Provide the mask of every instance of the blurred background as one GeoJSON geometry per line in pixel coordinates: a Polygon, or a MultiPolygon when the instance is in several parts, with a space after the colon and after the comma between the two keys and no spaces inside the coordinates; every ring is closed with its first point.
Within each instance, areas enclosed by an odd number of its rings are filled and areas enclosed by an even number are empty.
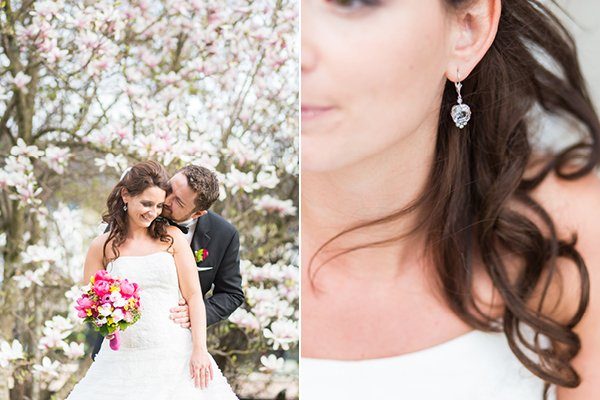
{"type": "Polygon", "coordinates": [[[562,19],[573,35],[577,43],[579,54],[579,58],[582,68],[584,76],[588,83],[591,93],[593,99],[597,109],[600,104],[600,2],[595,0],[560,0],[559,3],[566,11],[567,15],[561,14],[562,19]]]}
{"type": "Polygon", "coordinates": [[[124,169],[139,160],[152,159],[164,164],[171,173],[186,163],[196,163],[216,170],[221,180],[221,197],[213,209],[234,224],[240,233],[242,268],[246,303],[228,319],[209,329],[209,349],[241,398],[297,398],[298,389],[298,215],[298,1],[289,0],[124,0],[40,0],[36,1],[2,0],[0,10],[0,399],[63,399],[90,366],[90,329],[80,323],[72,306],[82,274],[83,260],[91,239],[100,233],[99,225],[109,191],[115,185],[124,169]]]}

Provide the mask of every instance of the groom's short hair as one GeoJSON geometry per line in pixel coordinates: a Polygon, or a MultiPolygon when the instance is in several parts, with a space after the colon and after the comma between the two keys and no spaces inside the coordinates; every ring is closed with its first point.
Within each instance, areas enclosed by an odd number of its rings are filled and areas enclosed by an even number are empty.
{"type": "Polygon", "coordinates": [[[204,167],[190,164],[177,171],[177,173],[181,172],[186,176],[189,187],[196,193],[195,206],[194,212],[204,210],[208,210],[219,197],[219,182],[216,174],[212,171],[204,167]]]}

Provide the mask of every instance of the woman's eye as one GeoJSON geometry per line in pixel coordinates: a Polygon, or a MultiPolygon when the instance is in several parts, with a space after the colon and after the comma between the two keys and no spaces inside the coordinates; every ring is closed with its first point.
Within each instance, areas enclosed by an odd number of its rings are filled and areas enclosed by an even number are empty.
{"type": "Polygon", "coordinates": [[[329,3],[335,6],[346,9],[356,9],[365,6],[376,6],[380,4],[382,0],[325,0],[329,3]]]}

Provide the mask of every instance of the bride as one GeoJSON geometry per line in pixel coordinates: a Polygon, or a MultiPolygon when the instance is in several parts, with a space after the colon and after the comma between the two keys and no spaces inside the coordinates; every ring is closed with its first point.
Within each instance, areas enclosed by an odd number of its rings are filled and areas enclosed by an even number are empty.
{"type": "Polygon", "coordinates": [[[205,309],[193,255],[181,231],[159,218],[168,187],[168,177],[164,168],[154,161],[136,163],[113,189],[107,201],[108,212],[103,218],[112,229],[94,239],[85,260],[84,277],[85,283],[99,270],[105,269],[111,274],[125,278],[139,285],[141,301],[141,319],[121,333],[121,343],[119,351],[109,349],[109,341],[105,340],[96,359],[82,380],[75,387],[67,399],[98,399],[135,392],[137,398],[152,399],[233,399],[237,398],[207,350],[205,309]],[[191,330],[182,329],[169,319],[169,308],[179,300],[181,294],[189,306],[191,330]]]}
{"type": "Polygon", "coordinates": [[[301,357],[302,399],[342,398],[346,400],[390,398],[461,400],[577,400],[598,398],[600,349],[597,330],[600,326],[600,181],[594,172],[600,165],[600,122],[586,90],[573,40],[547,6],[550,0],[302,0],[301,77],[301,259],[301,357]]]}

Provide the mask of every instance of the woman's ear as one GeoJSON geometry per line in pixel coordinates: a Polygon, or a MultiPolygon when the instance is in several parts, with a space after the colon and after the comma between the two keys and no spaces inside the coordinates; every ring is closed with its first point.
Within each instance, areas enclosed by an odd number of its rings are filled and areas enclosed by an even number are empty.
{"type": "Polygon", "coordinates": [[[124,203],[127,204],[129,201],[131,197],[129,193],[125,187],[122,187],[120,191],[120,195],[124,203]]]}
{"type": "Polygon", "coordinates": [[[449,12],[454,14],[450,16],[453,26],[452,30],[450,56],[445,76],[451,81],[455,82],[459,79],[464,80],[481,60],[492,44],[496,36],[501,12],[501,0],[474,0],[466,2],[465,6],[460,6],[449,12]]]}

